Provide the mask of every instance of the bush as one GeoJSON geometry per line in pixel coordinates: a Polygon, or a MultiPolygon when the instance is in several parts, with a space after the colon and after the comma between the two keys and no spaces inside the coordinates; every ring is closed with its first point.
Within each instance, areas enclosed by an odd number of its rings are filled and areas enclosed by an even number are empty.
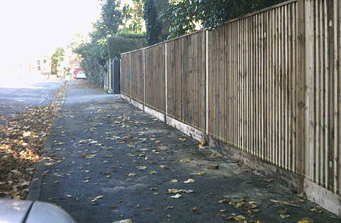
{"type": "Polygon", "coordinates": [[[121,53],[122,53],[142,48],[146,46],[146,43],[145,36],[141,34],[127,33],[121,33],[113,37],[111,37],[107,39],[108,49],[109,56],[112,61],[115,57],[120,58],[121,53]],[[128,38],[126,37],[129,36],[128,38]]]}

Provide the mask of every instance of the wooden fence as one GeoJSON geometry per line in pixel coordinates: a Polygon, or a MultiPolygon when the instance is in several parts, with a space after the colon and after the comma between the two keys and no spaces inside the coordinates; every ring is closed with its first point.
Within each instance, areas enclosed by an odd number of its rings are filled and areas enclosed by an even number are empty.
{"type": "Polygon", "coordinates": [[[122,93],[166,115],[196,128],[217,139],[279,167],[298,174],[298,190],[304,190],[304,179],[319,185],[336,194],[341,195],[341,100],[341,2],[337,0],[291,0],[232,21],[211,31],[201,31],[139,50],[122,54],[122,93]]]}

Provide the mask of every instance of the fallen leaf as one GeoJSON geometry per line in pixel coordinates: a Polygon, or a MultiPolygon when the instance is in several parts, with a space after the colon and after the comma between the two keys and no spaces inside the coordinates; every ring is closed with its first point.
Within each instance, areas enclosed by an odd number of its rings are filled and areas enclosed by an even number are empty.
{"type": "Polygon", "coordinates": [[[289,218],[291,216],[287,214],[280,214],[280,216],[282,219],[287,218],[289,218]]]}
{"type": "Polygon", "coordinates": [[[224,200],[220,200],[217,202],[222,204],[223,203],[229,203],[230,201],[230,199],[222,199],[224,200]]]}
{"type": "Polygon", "coordinates": [[[179,194],[175,194],[177,195],[171,196],[171,198],[177,199],[183,196],[179,194]]]}
{"type": "Polygon", "coordinates": [[[237,215],[239,216],[234,216],[233,219],[235,219],[237,221],[241,221],[245,220],[245,217],[242,215],[237,215]]]}
{"type": "Polygon", "coordinates": [[[200,172],[198,173],[192,173],[189,175],[196,175],[201,176],[205,175],[205,172],[200,172]]]}
{"type": "Polygon", "coordinates": [[[194,183],[195,183],[195,180],[193,179],[189,179],[186,181],[184,181],[185,184],[194,183]]]}
{"type": "Polygon", "coordinates": [[[136,176],[138,174],[134,173],[129,173],[128,176],[136,176]]]}
{"type": "Polygon", "coordinates": [[[167,209],[174,209],[174,206],[167,206],[167,209]]]}
{"type": "Polygon", "coordinates": [[[312,223],[315,222],[311,219],[307,217],[303,217],[305,218],[301,218],[297,223],[312,223]]]}
{"type": "Polygon", "coordinates": [[[113,223],[132,223],[132,220],[130,219],[126,219],[124,220],[116,221],[113,223]]]}
{"type": "Polygon", "coordinates": [[[153,175],[157,174],[157,171],[151,171],[150,174],[153,175]]]}
{"type": "Polygon", "coordinates": [[[174,183],[178,182],[178,179],[173,179],[169,182],[174,183]]]}
{"type": "Polygon", "coordinates": [[[313,209],[310,209],[310,211],[315,212],[319,214],[320,213],[322,213],[322,211],[315,208],[311,208],[313,209]]]}
{"type": "Polygon", "coordinates": [[[208,165],[207,169],[219,169],[219,165],[208,165]]]}
{"type": "Polygon", "coordinates": [[[136,169],[142,170],[143,170],[143,171],[147,169],[147,167],[145,166],[139,166],[135,168],[138,168],[136,169]]]}
{"type": "Polygon", "coordinates": [[[244,203],[245,202],[240,202],[236,204],[236,207],[242,207],[244,203]]]}
{"type": "Polygon", "coordinates": [[[201,141],[198,146],[200,148],[205,147],[203,146],[207,146],[207,142],[204,140],[205,141],[201,141]]]}
{"type": "Polygon", "coordinates": [[[164,170],[168,169],[170,168],[164,165],[163,165],[158,166],[164,170]]]}
{"type": "Polygon", "coordinates": [[[269,201],[276,203],[281,203],[279,204],[286,205],[296,207],[301,207],[299,205],[287,202],[288,201],[281,201],[273,199],[269,199],[269,201]]]}
{"type": "Polygon", "coordinates": [[[180,141],[186,141],[186,139],[184,138],[179,138],[180,141]]]}

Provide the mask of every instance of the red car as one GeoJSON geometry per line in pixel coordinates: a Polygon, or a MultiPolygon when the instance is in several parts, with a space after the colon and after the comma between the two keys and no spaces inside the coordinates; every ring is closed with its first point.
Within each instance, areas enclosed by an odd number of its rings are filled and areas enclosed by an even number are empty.
{"type": "Polygon", "coordinates": [[[75,79],[86,78],[84,70],[81,68],[76,68],[73,72],[73,79],[75,79]]]}

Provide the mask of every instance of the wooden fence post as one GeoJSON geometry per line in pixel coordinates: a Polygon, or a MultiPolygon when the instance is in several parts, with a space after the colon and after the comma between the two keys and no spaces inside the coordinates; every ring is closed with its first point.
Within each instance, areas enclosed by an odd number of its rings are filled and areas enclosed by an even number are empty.
{"type": "Polygon", "coordinates": [[[207,30],[203,31],[205,32],[205,116],[205,131],[206,135],[209,135],[209,125],[208,127],[209,119],[209,108],[208,103],[209,93],[208,89],[209,67],[209,31],[207,30]]]}
{"type": "Polygon", "coordinates": [[[168,111],[167,113],[168,107],[168,99],[167,101],[168,95],[168,88],[167,84],[168,84],[167,80],[168,76],[167,69],[168,69],[167,64],[167,54],[168,56],[167,47],[167,42],[165,42],[164,45],[165,56],[164,57],[164,67],[165,83],[165,115],[164,117],[166,125],[167,123],[167,119],[168,111]]]}
{"type": "Polygon", "coordinates": [[[298,41],[297,60],[297,81],[296,79],[297,87],[297,127],[296,131],[297,137],[297,144],[296,165],[297,169],[296,171],[298,175],[297,182],[298,192],[304,192],[305,161],[306,141],[306,78],[306,47],[305,40],[306,42],[305,31],[306,25],[305,0],[298,0],[298,28],[297,37],[298,41]]]}
{"type": "Polygon", "coordinates": [[[146,97],[146,50],[147,49],[143,48],[143,69],[144,75],[143,82],[144,80],[143,93],[143,111],[145,111],[146,97]]]}

